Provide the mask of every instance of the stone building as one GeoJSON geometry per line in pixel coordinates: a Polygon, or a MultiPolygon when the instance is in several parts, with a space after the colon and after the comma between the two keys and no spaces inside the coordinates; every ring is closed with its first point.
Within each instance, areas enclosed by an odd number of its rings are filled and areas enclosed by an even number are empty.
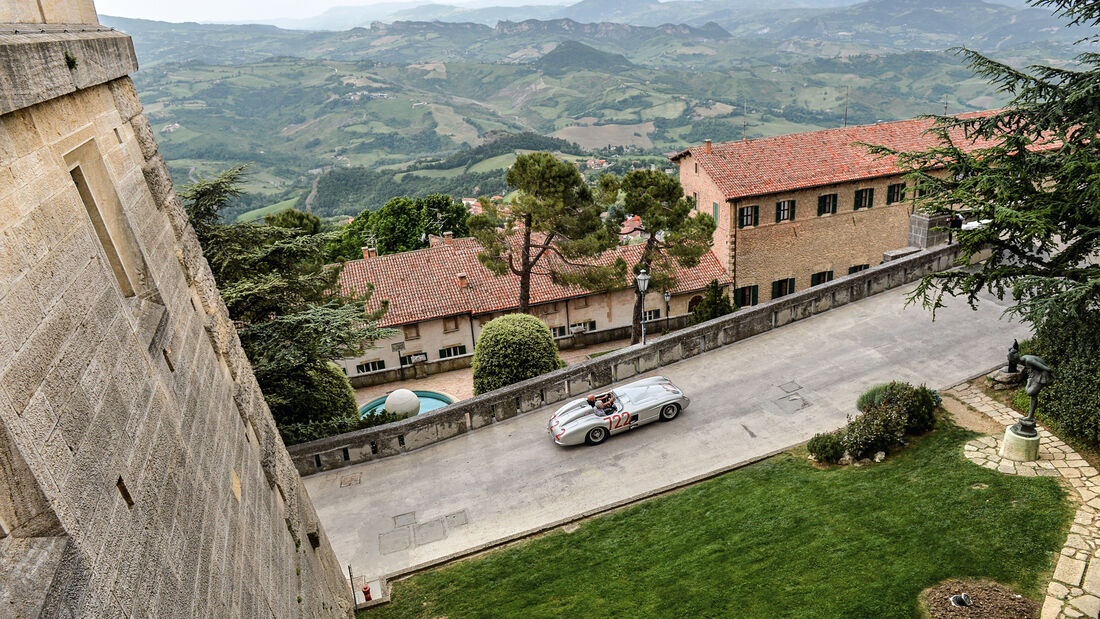
{"type": "MultiPolygon", "coordinates": [[[[889,258],[946,241],[946,234],[935,229],[944,223],[914,212],[914,191],[892,159],[872,156],[861,143],[883,145],[904,151],[923,150],[939,144],[935,135],[924,133],[933,125],[931,120],[917,119],[714,144],[709,141],[674,155],[686,195],[695,197],[697,210],[712,214],[718,222],[713,245],[733,280],[734,300],[741,307],[778,297],[878,264],[889,258]]],[[[976,146],[955,135],[957,144],[967,149],[976,146]]]]}
{"type": "MultiPolygon", "coordinates": [[[[398,329],[397,336],[379,342],[362,356],[338,361],[356,386],[400,378],[393,370],[413,365],[413,355],[425,355],[410,376],[469,366],[475,343],[483,325],[503,314],[518,311],[519,277],[511,274],[496,277],[476,258],[482,247],[472,238],[452,238],[448,232],[443,238],[433,237],[429,248],[378,257],[366,249],[362,260],[348,261],[341,275],[345,291],[363,293],[373,284],[372,308],[385,298],[390,305],[380,324],[398,329]]],[[[633,288],[596,292],[554,284],[548,275],[532,275],[531,313],[546,323],[561,346],[576,337],[588,344],[629,335],[635,297],[633,288]]],[[[708,251],[696,267],[678,269],[676,286],[666,307],[662,290],[650,289],[646,295],[643,318],[652,328],[661,329],[669,316],[679,317],[674,325],[682,326],[683,318],[702,298],[702,289],[714,278],[725,287],[731,281],[714,254],[708,251]]],[[[601,259],[610,262],[621,256],[629,265],[639,261],[643,245],[623,245],[604,253],[601,259]]]]}
{"type": "Polygon", "coordinates": [[[351,591],[269,413],[168,174],[129,76],[138,67],[129,37],[99,25],[92,0],[4,0],[0,10],[0,617],[329,617],[350,615],[351,591]]]}

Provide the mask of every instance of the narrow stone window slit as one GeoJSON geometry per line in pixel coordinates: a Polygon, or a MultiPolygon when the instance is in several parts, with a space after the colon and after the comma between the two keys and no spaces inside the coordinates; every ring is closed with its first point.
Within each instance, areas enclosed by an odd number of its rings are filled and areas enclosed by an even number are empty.
{"type": "Polygon", "coordinates": [[[134,505],[134,501],[129,492],[121,476],[119,476],[116,485],[121,496],[126,503],[128,508],[132,509],[134,505]]]}

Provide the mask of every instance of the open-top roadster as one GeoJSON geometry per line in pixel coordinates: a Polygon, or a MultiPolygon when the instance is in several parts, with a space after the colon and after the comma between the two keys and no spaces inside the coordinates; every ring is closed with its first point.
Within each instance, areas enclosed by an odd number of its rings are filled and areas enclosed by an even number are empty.
{"type": "Polygon", "coordinates": [[[611,435],[627,431],[656,420],[671,421],[691,402],[669,379],[660,376],[643,379],[614,389],[607,392],[574,400],[558,409],[548,422],[548,431],[558,445],[575,445],[583,442],[592,445],[601,443],[611,435]]]}

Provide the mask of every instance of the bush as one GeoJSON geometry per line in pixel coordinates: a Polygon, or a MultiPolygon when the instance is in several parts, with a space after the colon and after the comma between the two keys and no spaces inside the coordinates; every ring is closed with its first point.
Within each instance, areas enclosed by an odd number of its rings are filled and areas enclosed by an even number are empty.
{"type": "Polygon", "coordinates": [[[371,414],[361,418],[357,416],[298,423],[279,425],[278,429],[286,446],[296,444],[394,422],[407,417],[406,415],[399,415],[383,412],[371,414]]]}
{"type": "Polygon", "coordinates": [[[899,405],[887,403],[873,408],[854,418],[850,418],[846,428],[843,443],[846,451],[855,459],[869,457],[879,451],[888,451],[895,446],[903,444],[903,438],[906,432],[907,417],[899,405]]]}
{"type": "Polygon", "coordinates": [[[861,412],[866,412],[872,408],[881,405],[883,398],[894,383],[884,383],[875,385],[858,397],[856,404],[856,408],[861,412]]]}
{"type": "Polygon", "coordinates": [[[915,389],[911,388],[906,394],[906,400],[903,404],[903,410],[907,416],[906,433],[912,435],[923,434],[934,429],[936,420],[935,413],[942,401],[937,391],[923,385],[915,389]]]}
{"type": "Polygon", "coordinates": [[[277,423],[281,425],[340,419],[358,419],[358,410],[354,392],[343,370],[334,363],[324,362],[305,366],[301,372],[280,376],[276,382],[278,389],[265,391],[265,398],[277,423]]]}
{"type": "Polygon", "coordinates": [[[734,311],[728,295],[724,293],[716,279],[708,283],[704,290],[703,298],[692,311],[692,316],[689,320],[689,325],[697,324],[728,314],[734,311]]]}
{"type": "Polygon", "coordinates": [[[492,320],[483,327],[475,347],[472,364],[474,395],[481,394],[555,370],[565,366],[560,358],[550,330],[541,320],[527,314],[509,314],[492,320]]]}
{"type": "MultiPolygon", "coordinates": [[[[1064,438],[1073,438],[1093,447],[1100,446],[1100,372],[1096,371],[1100,364],[1100,312],[1092,311],[1073,317],[1059,317],[1050,319],[1038,329],[1036,335],[1031,342],[1021,343],[1021,354],[1028,352],[1042,357],[1055,371],[1055,381],[1040,392],[1037,416],[1051,423],[1065,433],[1064,438]]],[[[1030,401],[1026,394],[1019,393],[1020,409],[1026,414],[1030,401]]]]}
{"type": "Polygon", "coordinates": [[[808,442],[807,448],[817,461],[821,462],[832,463],[838,462],[843,455],[844,451],[844,446],[842,436],[838,431],[833,433],[817,434],[808,442]]]}

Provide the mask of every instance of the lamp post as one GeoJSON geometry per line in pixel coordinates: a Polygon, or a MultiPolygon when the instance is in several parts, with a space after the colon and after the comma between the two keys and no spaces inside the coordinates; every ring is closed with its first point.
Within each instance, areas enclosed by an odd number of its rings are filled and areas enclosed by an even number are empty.
{"type": "Polygon", "coordinates": [[[651,278],[644,268],[636,277],[635,283],[638,291],[641,297],[641,306],[643,315],[641,321],[641,342],[643,346],[645,343],[645,326],[644,313],[645,295],[649,282],[651,278]]]}
{"type": "Polygon", "coordinates": [[[663,294],[664,299],[666,307],[666,327],[665,331],[668,332],[670,327],[670,307],[671,293],[666,289],[663,294]]]}

